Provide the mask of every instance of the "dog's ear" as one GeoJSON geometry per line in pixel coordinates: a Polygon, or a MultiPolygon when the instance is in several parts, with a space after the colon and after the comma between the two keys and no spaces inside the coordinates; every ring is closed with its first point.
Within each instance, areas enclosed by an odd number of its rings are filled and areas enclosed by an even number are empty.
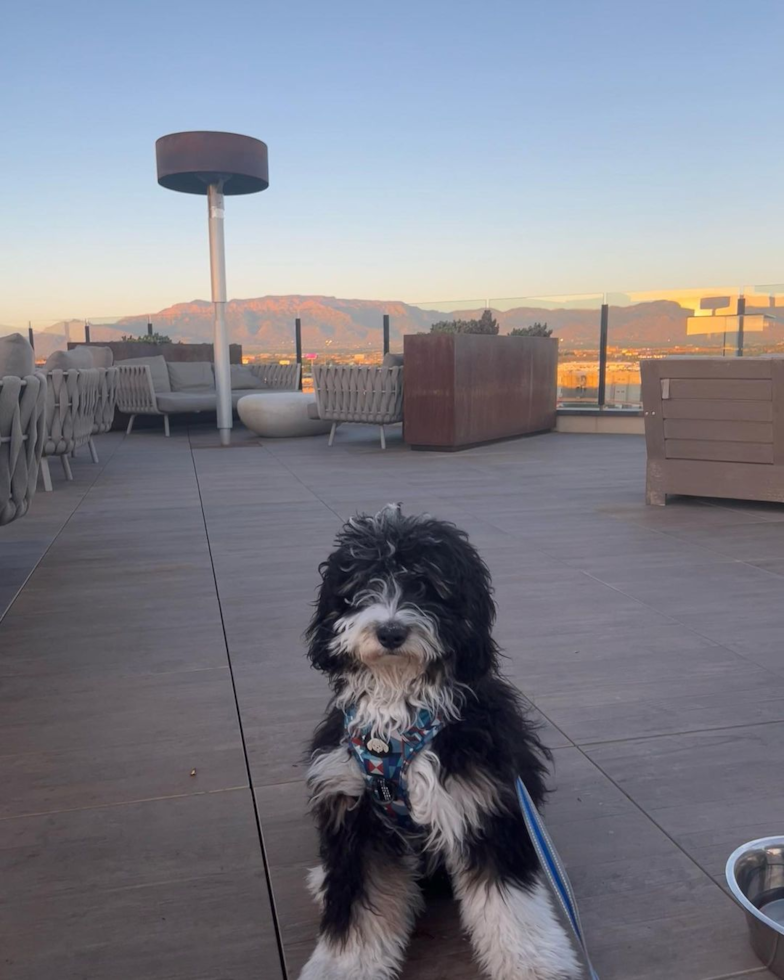
{"type": "Polygon", "coordinates": [[[452,639],[455,678],[462,683],[471,683],[486,675],[497,666],[497,647],[492,637],[492,630],[496,612],[489,569],[463,532],[455,529],[452,533],[447,534],[445,543],[449,554],[450,568],[458,593],[458,614],[452,639]]]}
{"type": "Polygon", "coordinates": [[[338,548],[319,568],[322,580],[314,613],[305,635],[308,646],[308,657],[315,668],[327,672],[334,672],[340,668],[342,658],[331,651],[330,643],[334,635],[332,627],[335,621],[345,610],[345,601],[339,590],[342,578],[341,561],[345,556],[342,548],[338,548]]]}

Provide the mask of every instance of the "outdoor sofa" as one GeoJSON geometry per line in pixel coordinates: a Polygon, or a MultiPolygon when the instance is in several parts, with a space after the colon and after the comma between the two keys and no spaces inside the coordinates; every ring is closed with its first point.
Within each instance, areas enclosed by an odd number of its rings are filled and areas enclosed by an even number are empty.
{"type": "MultiPolygon", "coordinates": [[[[169,415],[186,413],[215,412],[217,405],[214,370],[211,362],[166,361],[162,355],[118,360],[117,408],[129,416],[127,433],[131,433],[137,415],[155,415],[163,417],[165,435],[170,436],[169,415]]],[[[278,364],[237,365],[231,366],[232,405],[235,409],[240,398],[246,395],[266,391],[295,391],[299,389],[301,367],[297,364],[282,365],[278,364]]]]}

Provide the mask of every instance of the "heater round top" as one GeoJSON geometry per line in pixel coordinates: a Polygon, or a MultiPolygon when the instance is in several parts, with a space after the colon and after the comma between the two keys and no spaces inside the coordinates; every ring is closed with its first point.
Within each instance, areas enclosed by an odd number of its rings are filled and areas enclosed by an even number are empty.
{"type": "Polygon", "coordinates": [[[207,195],[209,184],[223,181],[222,192],[226,195],[247,194],[265,190],[269,186],[267,145],[258,139],[236,134],[206,131],[195,131],[171,134],[156,140],[158,183],[169,189],[186,193],[207,195]]]}

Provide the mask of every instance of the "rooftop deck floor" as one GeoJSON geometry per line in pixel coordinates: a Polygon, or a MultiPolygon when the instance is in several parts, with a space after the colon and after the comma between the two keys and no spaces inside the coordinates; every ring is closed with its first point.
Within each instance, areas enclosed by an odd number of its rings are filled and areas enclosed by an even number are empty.
{"type": "MultiPolygon", "coordinates": [[[[258,443],[240,428],[231,449],[218,449],[212,428],[101,436],[102,464],[74,461],[75,482],[36,496],[29,515],[0,534],[0,730],[0,976],[10,980],[294,980],[313,942],[317,917],[304,888],[305,870],[314,862],[315,838],[304,809],[302,749],[327,700],[326,685],[305,661],[300,639],[323,559],[342,518],[395,501],[453,520],[469,531],[494,573],[499,609],[497,636],[508,656],[507,672],[536,706],[557,762],[547,820],[576,889],[601,980],[711,980],[738,976],[769,977],[748,948],[743,917],[724,890],[723,865],[731,849],[748,839],[784,831],[781,774],[784,758],[784,507],[685,500],[656,510],[643,505],[644,443],[638,437],[549,435],[447,455],[411,453],[394,437],[383,454],[372,430],[344,427],[330,451],[324,438],[258,443]]],[[[417,928],[403,980],[478,979],[450,902],[432,904],[417,928]]]]}

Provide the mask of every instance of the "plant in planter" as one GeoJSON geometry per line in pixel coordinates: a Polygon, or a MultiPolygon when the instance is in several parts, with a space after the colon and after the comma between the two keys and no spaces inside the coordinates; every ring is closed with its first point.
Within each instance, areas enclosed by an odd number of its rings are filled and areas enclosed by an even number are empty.
{"type": "Polygon", "coordinates": [[[139,343],[168,344],[172,343],[171,337],[156,332],[151,334],[146,334],[141,336],[129,335],[123,335],[120,341],[139,343]]]}
{"type": "Polygon", "coordinates": [[[553,329],[548,327],[547,323],[540,323],[538,321],[527,327],[521,328],[515,328],[510,331],[510,336],[527,336],[550,337],[553,329]]]}
{"type": "Polygon", "coordinates": [[[493,318],[491,310],[486,309],[479,319],[466,320],[440,321],[431,326],[431,333],[460,334],[472,334],[499,335],[499,323],[493,318]]]}

